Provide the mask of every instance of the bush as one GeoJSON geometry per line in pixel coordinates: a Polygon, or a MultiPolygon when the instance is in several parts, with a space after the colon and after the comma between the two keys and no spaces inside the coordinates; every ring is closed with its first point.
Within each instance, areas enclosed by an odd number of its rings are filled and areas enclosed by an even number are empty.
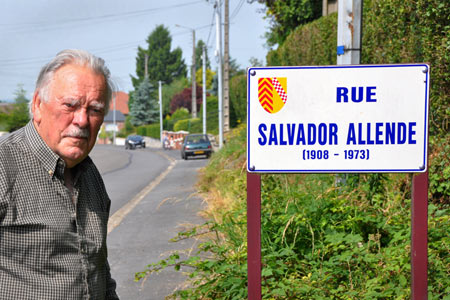
{"type": "MultiPolygon", "coordinates": [[[[213,134],[218,134],[218,100],[217,96],[208,96],[207,99],[206,118],[207,132],[213,134]]],[[[200,111],[198,115],[201,120],[203,117],[203,106],[201,106],[200,111]]]]}
{"type": "Polygon", "coordinates": [[[202,124],[202,120],[198,118],[194,118],[196,119],[191,119],[181,120],[177,121],[174,125],[174,131],[187,131],[190,133],[202,133],[203,131],[202,124]]]}
{"type": "MultiPolygon", "coordinates": [[[[427,62],[431,64],[430,121],[430,134],[448,135],[449,128],[450,108],[448,104],[448,96],[450,92],[450,69],[448,65],[450,58],[450,23],[448,19],[450,12],[450,7],[445,0],[364,0],[361,64],[375,64],[427,62]]],[[[268,53],[267,58],[268,66],[336,65],[337,23],[337,14],[333,14],[305,25],[298,27],[279,48],[268,53]]]]}
{"type": "Polygon", "coordinates": [[[139,135],[150,137],[160,140],[160,125],[159,123],[155,123],[153,124],[140,126],[136,128],[136,133],[139,135]]]}
{"type": "MultiPolygon", "coordinates": [[[[405,299],[411,298],[410,285],[410,244],[411,176],[403,174],[348,174],[346,187],[335,187],[333,175],[262,175],[262,294],[264,299],[405,299]]],[[[450,177],[448,120],[450,115],[448,103],[449,87],[449,56],[450,8],[444,0],[366,0],[364,4],[362,63],[393,63],[430,62],[432,74],[430,120],[430,193],[433,197],[428,216],[428,280],[429,299],[449,299],[450,291],[450,232],[449,181],[450,177]]],[[[187,265],[192,287],[173,295],[182,299],[245,299],[247,295],[246,250],[246,134],[245,127],[240,127],[227,138],[228,143],[214,155],[203,172],[199,188],[206,193],[208,223],[179,234],[177,240],[201,236],[205,237],[196,255],[186,258],[176,254],[163,261],[149,265],[144,272],[136,274],[137,279],[171,265],[178,269],[187,265]]],[[[269,65],[307,65],[336,64],[336,14],[297,28],[278,49],[269,53],[267,59],[269,65]]]]}
{"type": "MultiPolygon", "coordinates": [[[[262,263],[262,299],[407,299],[411,298],[410,285],[410,217],[411,202],[401,187],[409,180],[409,175],[375,174],[349,175],[347,187],[335,187],[333,174],[285,175],[270,175],[262,175],[261,233],[262,263]]],[[[180,233],[175,241],[193,237],[205,236],[200,244],[197,254],[186,258],[177,253],[162,261],[149,265],[145,271],[136,274],[137,280],[168,266],[174,266],[177,270],[187,266],[183,271],[188,274],[193,287],[175,293],[172,297],[179,299],[247,299],[246,192],[245,161],[246,131],[243,125],[227,137],[228,143],[212,157],[202,174],[199,189],[207,194],[208,209],[205,213],[211,221],[189,231],[180,233]]],[[[450,278],[447,273],[450,268],[450,237],[449,232],[450,220],[449,209],[430,205],[429,212],[429,299],[441,299],[450,293],[450,278]]]]}

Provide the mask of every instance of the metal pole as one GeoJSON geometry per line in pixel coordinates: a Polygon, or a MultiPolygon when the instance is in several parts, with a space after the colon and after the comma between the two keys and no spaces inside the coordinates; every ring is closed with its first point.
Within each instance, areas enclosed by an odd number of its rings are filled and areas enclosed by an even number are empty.
{"type": "Polygon", "coordinates": [[[228,132],[230,129],[229,100],[229,0],[225,0],[224,3],[224,60],[223,95],[223,102],[224,128],[224,132],[228,132]]]}
{"type": "Polygon", "coordinates": [[[113,145],[116,145],[116,93],[114,93],[113,96],[113,145]]]}
{"type": "Polygon", "coordinates": [[[361,41],[362,13],[362,0],[338,0],[338,22],[337,45],[337,65],[360,64],[361,41]]]}
{"type": "Polygon", "coordinates": [[[203,104],[203,134],[205,134],[207,133],[206,126],[206,111],[207,107],[206,93],[206,45],[204,45],[202,50],[202,60],[203,64],[202,73],[202,80],[203,84],[202,88],[203,96],[202,94],[203,104]]]}
{"type": "Polygon", "coordinates": [[[162,81],[159,81],[159,101],[160,119],[160,140],[161,144],[163,143],[163,139],[162,135],[163,129],[163,120],[162,115],[163,117],[162,108],[162,81]]]}
{"type": "Polygon", "coordinates": [[[222,86],[222,42],[221,19],[221,15],[220,6],[217,0],[215,5],[216,9],[216,43],[217,47],[218,65],[218,102],[219,132],[219,148],[222,148],[223,144],[223,96],[222,91],[223,93],[222,86]]]}
{"type": "Polygon", "coordinates": [[[193,28],[192,30],[193,45],[192,64],[192,72],[191,76],[192,82],[192,118],[196,118],[197,116],[196,96],[196,66],[195,47],[195,31],[193,28]]]}
{"type": "Polygon", "coordinates": [[[421,173],[413,177],[412,197],[411,216],[411,291],[413,300],[421,300],[428,299],[427,270],[428,259],[427,257],[428,217],[428,170],[424,173],[421,173]]]}
{"type": "Polygon", "coordinates": [[[247,240],[248,248],[247,252],[248,278],[248,300],[261,300],[261,179],[259,174],[247,172],[247,240]]]}

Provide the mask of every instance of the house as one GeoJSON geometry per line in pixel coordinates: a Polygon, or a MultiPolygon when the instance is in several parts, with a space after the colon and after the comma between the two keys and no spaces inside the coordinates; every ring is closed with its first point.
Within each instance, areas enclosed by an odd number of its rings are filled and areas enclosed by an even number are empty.
{"type": "Polygon", "coordinates": [[[102,126],[102,130],[110,131],[114,131],[114,116],[115,118],[116,126],[115,131],[117,132],[121,130],[125,125],[125,121],[126,117],[129,113],[128,103],[129,97],[127,93],[120,91],[113,93],[113,96],[110,105],[108,114],[105,116],[103,125],[102,126]]]}
{"type": "Polygon", "coordinates": [[[120,91],[113,93],[113,96],[110,105],[110,110],[115,110],[113,109],[120,111],[123,115],[127,116],[129,113],[129,109],[128,105],[129,97],[127,93],[120,91]],[[114,99],[115,101],[115,109],[114,106],[114,99]]]}
{"type": "MultiPolygon", "coordinates": [[[[129,97],[127,93],[120,91],[114,92],[110,103],[109,110],[108,114],[104,118],[103,124],[102,124],[100,132],[107,133],[109,132],[112,136],[112,131],[118,133],[121,129],[125,127],[125,123],[126,117],[129,113],[128,103],[129,97]]],[[[109,143],[108,139],[102,138],[97,141],[102,144],[109,143]]]]}

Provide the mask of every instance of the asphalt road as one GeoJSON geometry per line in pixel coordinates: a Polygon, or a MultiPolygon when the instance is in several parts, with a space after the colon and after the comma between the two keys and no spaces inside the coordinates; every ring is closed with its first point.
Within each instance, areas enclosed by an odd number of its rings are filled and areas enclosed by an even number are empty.
{"type": "Polygon", "coordinates": [[[163,271],[138,282],[134,282],[134,274],[145,269],[146,264],[157,262],[176,250],[183,250],[195,247],[195,241],[189,240],[173,243],[169,240],[177,235],[179,231],[193,224],[200,224],[205,221],[197,215],[202,207],[202,199],[196,194],[195,185],[198,175],[198,170],[207,164],[207,159],[193,159],[186,161],[180,159],[179,151],[166,151],[151,149],[126,150],[122,147],[98,145],[91,151],[91,156],[102,174],[107,190],[112,202],[110,224],[115,223],[114,227],[109,228],[110,232],[108,236],[108,252],[112,275],[118,285],[117,290],[121,299],[142,300],[162,300],[174,290],[183,286],[185,277],[172,269],[163,271]]]}

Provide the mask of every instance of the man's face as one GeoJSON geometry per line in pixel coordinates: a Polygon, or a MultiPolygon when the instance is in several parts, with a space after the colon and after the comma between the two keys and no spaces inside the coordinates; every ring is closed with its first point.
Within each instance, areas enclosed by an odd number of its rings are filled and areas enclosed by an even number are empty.
{"type": "Polygon", "coordinates": [[[46,103],[36,92],[34,96],[33,108],[34,122],[38,132],[50,148],[66,162],[67,167],[71,168],[86,158],[95,144],[98,131],[103,122],[107,90],[105,79],[103,75],[95,73],[87,67],[77,65],[73,64],[69,64],[62,67],[56,71],[48,87],[48,98],[46,103]]]}

